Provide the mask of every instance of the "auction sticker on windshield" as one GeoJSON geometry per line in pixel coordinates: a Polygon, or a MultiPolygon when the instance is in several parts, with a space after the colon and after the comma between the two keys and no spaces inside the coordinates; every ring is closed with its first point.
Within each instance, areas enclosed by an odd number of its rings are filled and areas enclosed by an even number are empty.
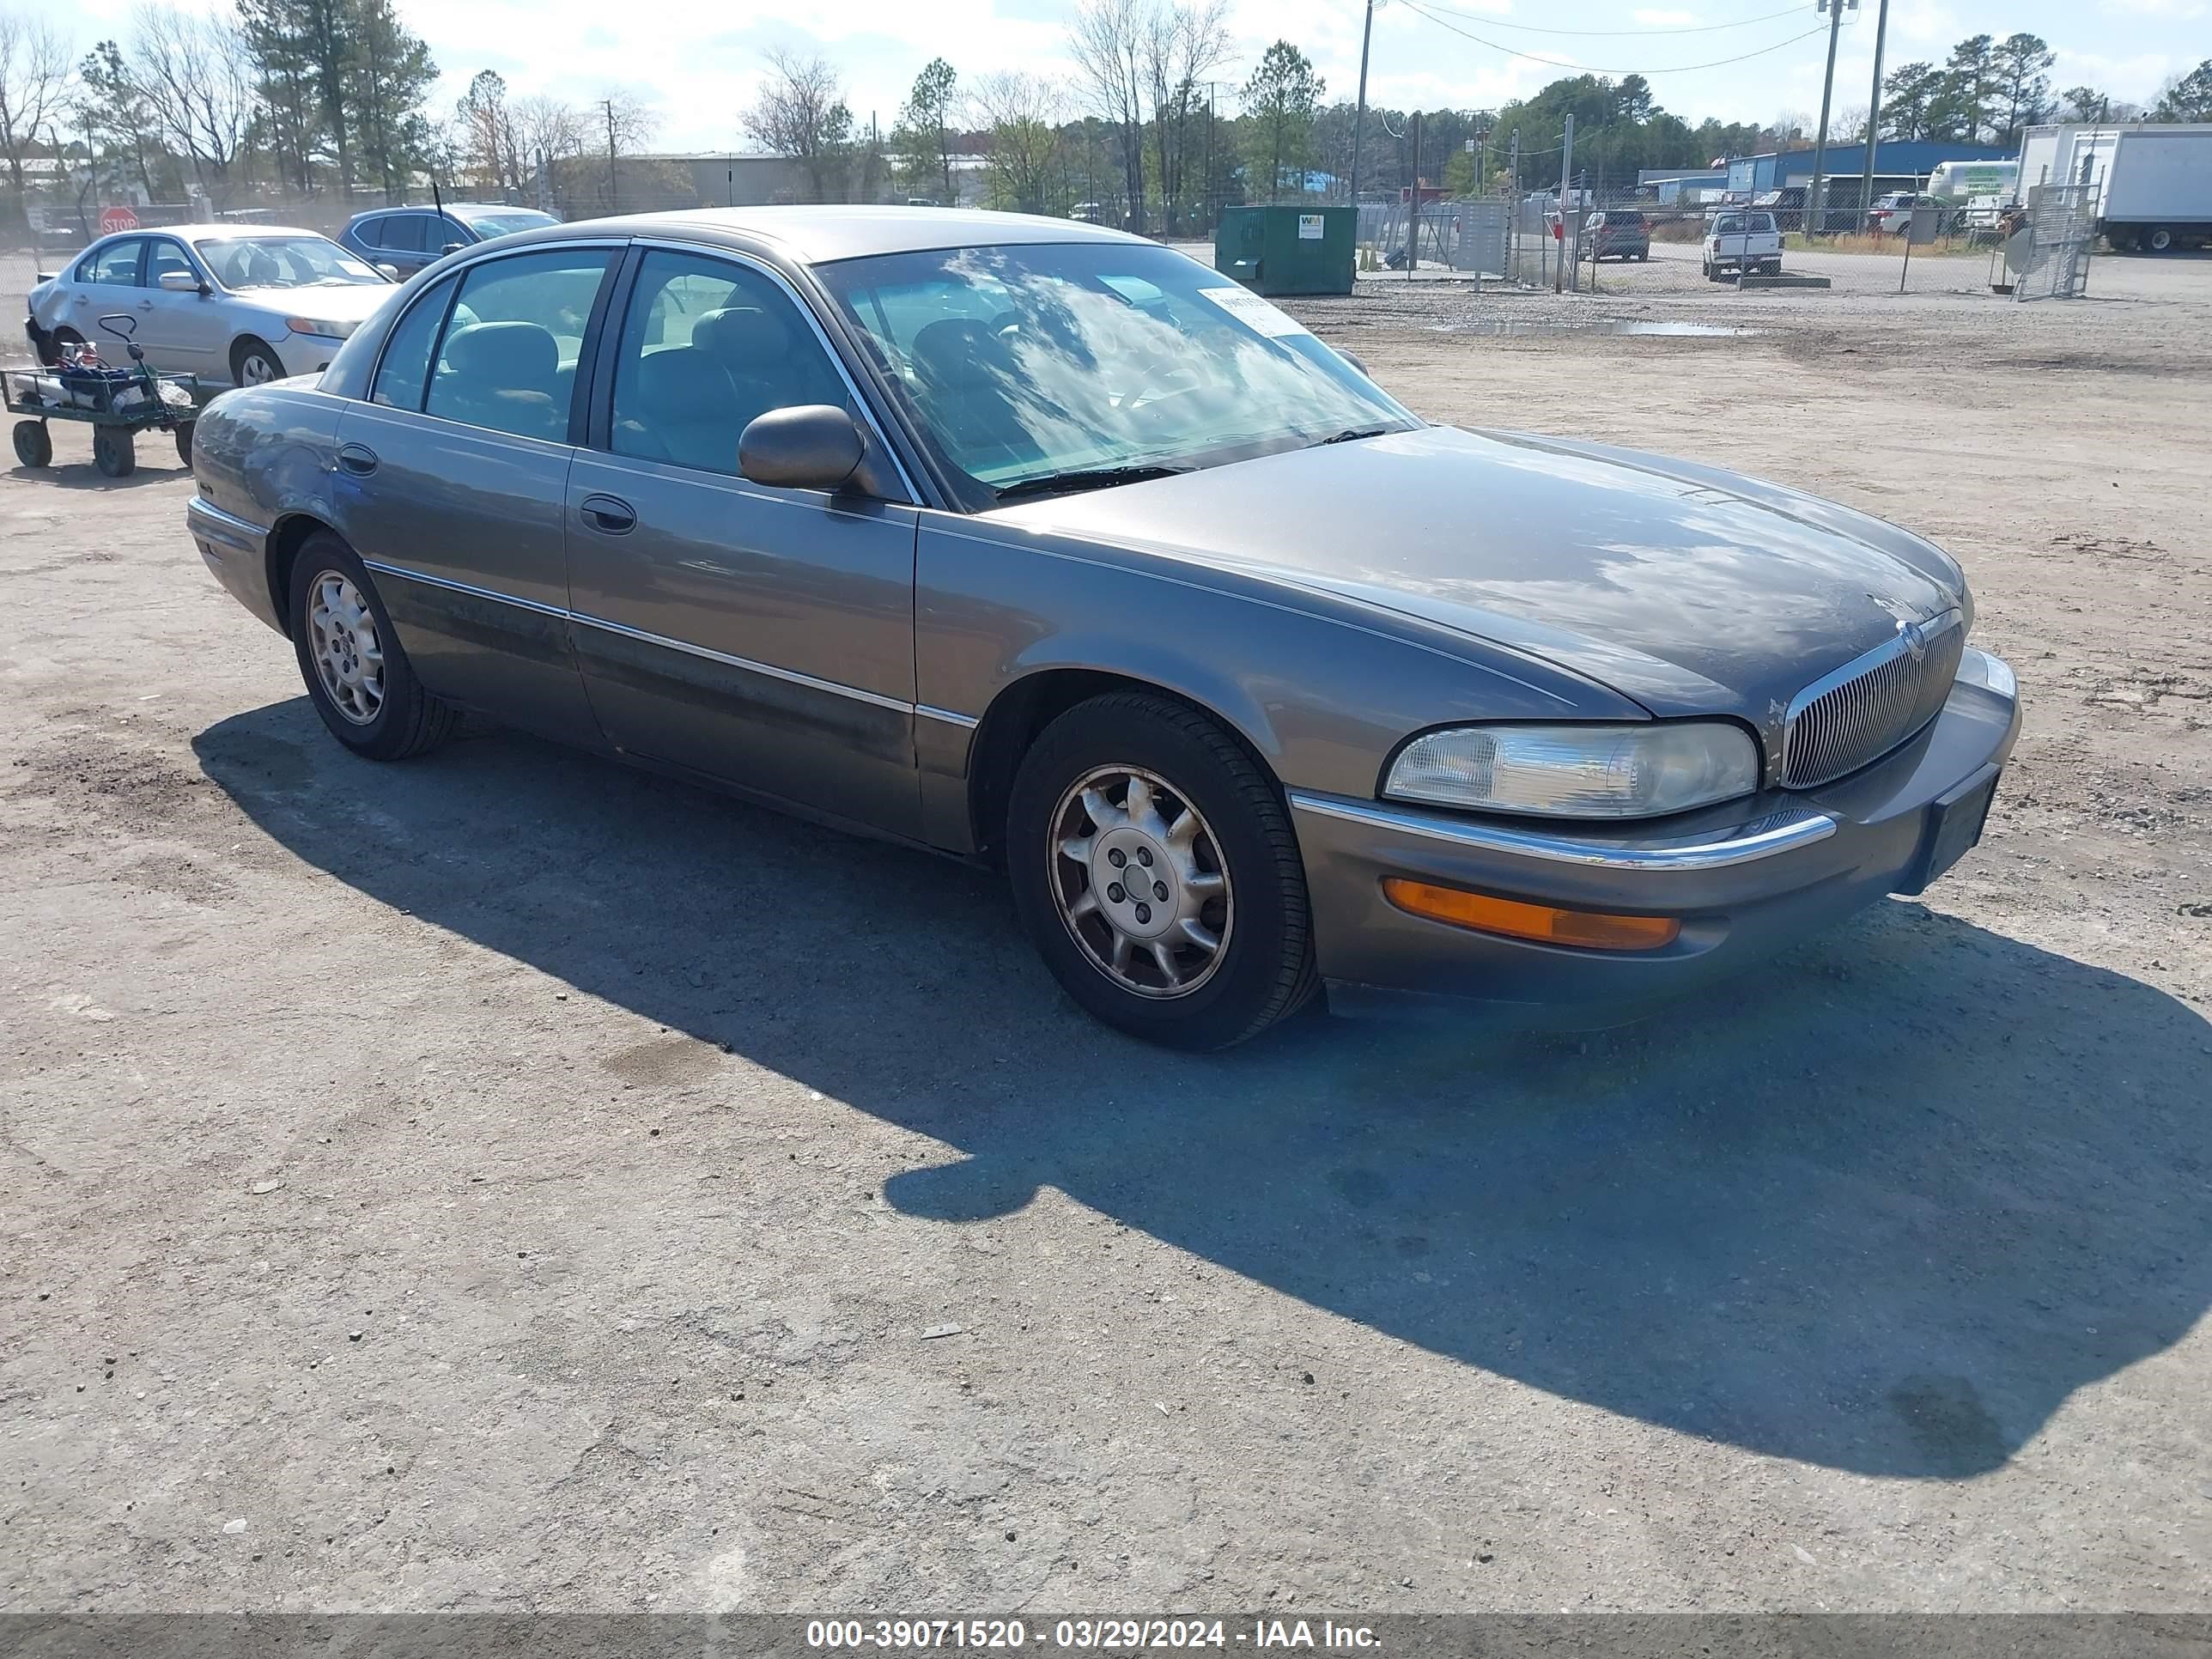
{"type": "Polygon", "coordinates": [[[1265,337],[1274,338],[1306,335],[1310,331],[1262,298],[1241,287],[1203,288],[1198,293],[1265,337]]]}

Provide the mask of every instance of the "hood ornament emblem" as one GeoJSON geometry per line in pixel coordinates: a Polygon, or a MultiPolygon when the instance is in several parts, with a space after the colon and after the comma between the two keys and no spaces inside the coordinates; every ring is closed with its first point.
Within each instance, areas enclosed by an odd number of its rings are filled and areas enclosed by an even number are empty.
{"type": "Polygon", "coordinates": [[[1905,621],[1899,623],[1899,633],[1905,648],[1915,664],[1924,660],[1927,650],[1927,634],[1924,626],[1919,621],[1905,621]]]}

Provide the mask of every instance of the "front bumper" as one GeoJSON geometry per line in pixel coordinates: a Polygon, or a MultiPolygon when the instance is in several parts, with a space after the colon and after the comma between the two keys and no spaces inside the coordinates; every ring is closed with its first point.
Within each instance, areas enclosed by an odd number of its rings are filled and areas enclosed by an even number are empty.
{"type": "Polygon", "coordinates": [[[1321,971],[1339,1011],[1448,998],[1511,1006],[1574,1024],[1612,1023],[1742,971],[1889,893],[1916,890],[1929,864],[1938,808],[1993,781],[2017,740],[2021,715],[2010,669],[1972,648],[1942,712],[1910,743],[1861,772],[1813,792],[1770,793],[1671,821],[1662,834],[1649,826],[1552,828],[1296,791],[1289,798],[1307,872],[1321,971]],[[1615,953],[1542,944],[1487,934],[1402,912],[1383,898],[1381,882],[1393,875],[1559,908],[1682,919],[1680,938],[1656,951],[1615,953]]]}
{"type": "Polygon", "coordinates": [[[271,343],[288,378],[323,373],[343,343],[342,339],[289,332],[271,343]]]}

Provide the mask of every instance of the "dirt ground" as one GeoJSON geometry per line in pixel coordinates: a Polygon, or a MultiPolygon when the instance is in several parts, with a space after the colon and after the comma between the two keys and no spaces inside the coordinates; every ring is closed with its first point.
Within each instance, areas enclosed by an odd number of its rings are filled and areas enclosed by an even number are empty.
{"type": "Polygon", "coordinates": [[[1897,300],[1874,272],[1822,295],[1721,292],[1662,258],[1562,301],[1383,279],[1300,312],[1430,418],[1577,434],[1692,455],[1821,491],[1933,535],[1963,558],[1978,596],[1978,639],[2016,663],[2028,722],[1983,847],[1921,902],[1892,902],[1729,993],[1586,1040],[1312,1021],[1225,1057],[1176,1058],[1102,1033],[1059,998],[991,879],[489,732],[398,769],[354,761],[319,731],[285,647],[216,589],[182,532],[188,479],[161,459],[112,485],[67,431],[58,470],[0,487],[0,1609],[2169,1609],[2212,1602],[2212,835],[2211,260],[2100,260],[2086,301],[2012,306],[1959,282],[1897,300]],[[1753,331],[1647,338],[1580,328],[1629,319],[1753,331]]]}

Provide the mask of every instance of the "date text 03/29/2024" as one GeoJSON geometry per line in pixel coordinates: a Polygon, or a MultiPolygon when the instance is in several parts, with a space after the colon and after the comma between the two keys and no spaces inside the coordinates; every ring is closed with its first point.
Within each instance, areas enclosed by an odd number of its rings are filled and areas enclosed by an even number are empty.
{"type": "Polygon", "coordinates": [[[1033,1632],[1027,1620],[1002,1619],[814,1620],[806,1624],[807,1646],[828,1651],[1007,1651],[1031,1646],[1070,1651],[1213,1649],[1290,1650],[1350,1652],[1373,1650],[1376,1634],[1369,1626],[1335,1623],[1333,1620],[1274,1619],[1243,1621],[1212,1618],[1129,1618],[1041,1620],[1033,1632]]]}

